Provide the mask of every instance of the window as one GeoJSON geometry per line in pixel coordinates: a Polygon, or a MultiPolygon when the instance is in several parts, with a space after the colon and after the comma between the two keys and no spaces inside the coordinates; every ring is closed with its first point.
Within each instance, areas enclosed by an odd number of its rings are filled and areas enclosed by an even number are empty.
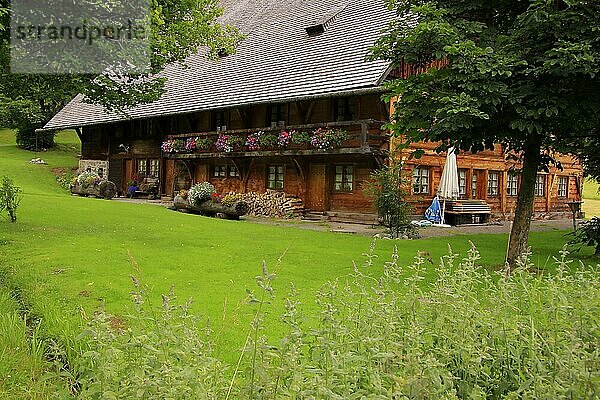
{"type": "Polygon", "coordinates": [[[159,178],[160,168],[160,161],[157,159],[137,159],[136,162],[136,171],[138,176],[145,177],[159,178]]]}
{"type": "Polygon", "coordinates": [[[507,195],[510,196],[517,196],[518,192],[518,175],[509,173],[507,177],[507,195]]]}
{"type": "Polygon", "coordinates": [[[429,168],[416,167],[413,171],[413,194],[429,194],[429,168]]]}
{"type": "Polygon", "coordinates": [[[227,130],[227,126],[226,113],[223,111],[217,111],[219,112],[215,112],[213,117],[214,119],[213,125],[213,129],[216,131],[225,131],[227,130]]]}
{"type": "Polygon", "coordinates": [[[356,102],[356,98],[338,98],[333,100],[334,121],[340,122],[341,121],[351,121],[355,119],[356,102]]]}
{"type": "Polygon", "coordinates": [[[284,105],[280,104],[272,104],[269,109],[269,117],[270,127],[274,128],[279,127],[284,127],[286,118],[285,113],[284,105]]]}
{"type": "Polygon", "coordinates": [[[561,176],[560,178],[559,176],[558,189],[558,197],[565,198],[569,197],[568,196],[569,177],[565,176],[561,176]]]}
{"type": "Polygon", "coordinates": [[[467,170],[461,169],[459,171],[458,169],[459,187],[459,196],[464,197],[466,197],[467,189],[467,170]]]}
{"type": "Polygon", "coordinates": [[[229,168],[229,177],[236,177],[234,178],[240,177],[240,174],[236,166],[234,165],[230,165],[229,168]]]}
{"type": "Polygon", "coordinates": [[[335,173],[334,190],[341,192],[353,192],[354,170],[354,166],[345,166],[339,165],[335,167],[335,173]]]}
{"type": "Polygon", "coordinates": [[[478,177],[478,173],[477,171],[473,171],[471,182],[471,196],[473,199],[477,198],[477,193],[478,177]]]}
{"type": "Polygon", "coordinates": [[[284,187],[284,166],[270,166],[268,169],[268,186],[267,184],[268,189],[278,190],[282,190],[284,187]]]}
{"type": "Polygon", "coordinates": [[[545,195],[545,180],[546,176],[544,175],[538,175],[536,176],[535,187],[535,196],[542,197],[545,195]]]}
{"type": "Polygon", "coordinates": [[[149,160],[149,176],[154,178],[158,178],[159,176],[160,165],[158,159],[153,159],[149,160]]]}
{"type": "Polygon", "coordinates": [[[227,165],[218,165],[214,167],[214,172],[213,176],[216,178],[226,178],[228,169],[227,165]]]}
{"type": "Polygon", "coordinates": [[[497,196],[498,194],[499,177],[499,173],[494,171],[490,171],[488,174],[488,196],[497,196]]]}
{"type": "Polygon", "coordinates": [[[141,159],[137,160],[137,173],[142,176],[146,176],[148,170],[147,161],[146,159],[141,159]]]}

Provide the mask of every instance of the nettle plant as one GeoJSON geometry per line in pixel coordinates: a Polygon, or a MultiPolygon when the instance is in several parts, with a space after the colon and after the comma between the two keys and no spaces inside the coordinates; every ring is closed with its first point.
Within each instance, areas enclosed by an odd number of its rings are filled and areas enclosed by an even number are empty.
{"type": "Polygon", "coordinates": [[[178,306],[173,292],[163,296],[160,308],[151,302],[147,287],[136,278],[132,277],[135,288],[133,293],[134,311],[129,317],[126,324],[103,312],[97,313],[79,339],[88,339],[94,346],[81,357],[78,368],[81,389],[79,399],[132,399],[137,398],[152,399],[222,399],[227,385],[221,362],[212,356],[212,347],[208,339],[210,331],[208,327],[198,329],[201,320],[189,312],[190,302],[178,306]]]}
{"type": "Polygon", "coordinates": [[[323,286],[315,296],[317,311],[306,312],[293,285],[285,301],[285,311],[280,317],[288,332],[279,340],[267,339],[264,322],[276,299],[275,277],[264,264],[262,274],[257,277],[258,290],[247,295],[255,311],[237,366],[229,369],[213,357],[207,329],[198,329],[198,320],[189,314],[189,305],[174,306],[173,295],[164,296],[162,308],[152,307],[143,286],[135,279],[135,312],[126,328],[117,331],[109,316],[101,313],[92,321],[86,335],[93,339],[91,350],[83,356],[80,381],[83,398],[260,399],[282,399],[299,398],[332,399],[368,398],[377,399],[593,399],[600,394],[597,338],[600,319],[600,266],[575,268],[565,248],[555,259],[556,273],[550,276],[534,275],[529,252],[523,255],[510,276],[500,272],[497,276],[480,266],[480,254],[473,245],[463,260],[450,249],[435,268],[419,254],[411,265],[400,266],[397,248],[387,262],[377,258],[374,241],[362,265],[354,264],[353,273],[323,286]]]}

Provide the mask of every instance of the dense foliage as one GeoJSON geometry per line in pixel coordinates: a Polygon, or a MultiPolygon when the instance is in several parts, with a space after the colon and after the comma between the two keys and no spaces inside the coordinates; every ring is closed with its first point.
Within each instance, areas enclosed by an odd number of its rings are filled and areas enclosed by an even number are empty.
{"type": "Polygon", "coordinates": [[[572,138],[572,146],[577,146],[579,150],[578,153],[580,156],[584,167],[584,171],[587,176],[593,179],[600,184],[600,150],[600,127],[596,131],[594,136],[590,138],[572,138]]]}
{"type": "Polygon", "coordinates": [[[575,232],[571,233],[572,238],[568,244],[574,245],[578,245],[579,249],[583,246],[595,247],[595,254],[600,256],[600,217],[593,217],[592,219],[585,221],[581,222],[578,228],[575,232]]]}
{"type": "Polygon", "coordinates": [[[580,153],[580,143],[597,134],[600,123],[600,81],[598,77],[600,70],[600,2],[584,0],[512,0],[492,1],[482,0],[463,2],[452,0],[387,0],[399,15],[373,49],[373,57],[391,61],[396,66],[413,65],[417,73],[407,78],[391,81],[387,87],[395,107],[393,122],[390,126],[397,135],[402,135],[408,143],[423,141],[439,142],[438,152],[452,147],[464,151],[478,152],[501,144],[506,151],[522,157],[523,167],[508,260],[512,265],[527,244],[530,219],[533,209],[535,179],[537,172],[554,162],[554,151],[580,153]]]}
{"type": "Polygon", "coordinates": [[[367,194],[373,198],[381,224],[387,228],[389,234],[396,238],[403,236],[407,236],[411,237],[416,235],[416,229],[411,223],[413,208],[405,199],[407,193],[406,188],[408,184],[404,178],[403,172],[401,166],[396,164],[382,168],[372,173],[371,178],[366,188],[367,194]]]}
{"type": "Polygon", "coordinates": [[[12,179],[5,175],[0,182],[0,213],[6,210],[10,219],[13,223],[17,222],[17,210],[22,198],[21,193],[21,189],[15,185],[12,179]]]}
{"type": "Polygon", "coordinates": [[[553,276],[534,276],[526,253],[511,276],[494,276],[479,266],[480,255],[474,247],[462,261],[452,251],[440,261],[435,279],[431,280],[427,260],[418,256],[410,266],[399,266],[397,252],[383,266],[383,275],[373,278],[377,257],[369,252],[364,266],[356,266],[353,275],[325,285],[316,295],[317,312],[305,312],[293,287],[287,300],[282,320],[289,328],[288,334],[274,344],[263,336],[268,309],[275,293],[274,276],[265,267],[257,280],[259,291],[249,292],[248,301],[257,308],[237,366],[227,371],[210,353],[210,338],[196,328],[197,320],[189,316],[186,306],[174,307],[171,295],[163,297],[162,312],[147,303],[148,297],[135,279],[134,299],[138,312],[127,327],[116,328],[109,315],[101,314],[91,322],[87,334],[93,338],[91,351],[84,356],[81,381],[83,398],[154,396],[181,399],[189,398],[224,399],[232,398],[275,399],[304,398],[328,399],[370,398],[379,399],[594,399],[600,394],[597,338],[600,314],[600,281],[596,270],[581,268],[575,272],[565,250],[555,259],[558,273],[553,276]]]}
{"type": "MultiPolygon", "coordinates": [[[[123,114],[133,106],[154,101],[162,95],[166,81],[156,74],[172,63],[184,63],[189,55],[198,53],[202,47],[208,48],[207,57],[213,57],[220,51],[234,52],[235,46],[242,38],[235,28],[217,23],[217,18],[223,14],[217,0],[159,0],[151,2],[150,19],[149,51],[151,66],[144,72],[133,75],[114,66],[106,75],[18,75],[10,73],[9,26],[8,14],[3,12],[9,5],[9,0],[0,0],[0,125],[18,130],[19,145],[32,150],[52,147],[54,134],[50,133],[37,137],[37,148],[35,130],[41,127],[80,91],[85,95],[84,101],[101,105],[107,110],[123,114]]],[[[89,0],[85,5],[99,8],[99,12],[107,7],[106,3],[89,0]]],[[[119,0],[110,3],[113,9],[127,8],[128,2],[119,0]]],[[[78,60],[67,60],[72,63],[78,60]]]]}

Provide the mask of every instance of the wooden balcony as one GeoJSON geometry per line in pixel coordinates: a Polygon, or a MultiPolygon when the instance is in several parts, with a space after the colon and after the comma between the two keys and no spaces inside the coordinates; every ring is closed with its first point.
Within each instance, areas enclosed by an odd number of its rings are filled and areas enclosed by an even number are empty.
{"type": "Polygon", "coordinates": [[[178,141],[178,148],[174,151],[163,151],[164,157],[178,159],[234,158],[253,157],[294,156],[363,154],[361,155],[385,156],[389,155],[389,133],[380,129],[386,122],[369,119],[365,120],[345,122],[338,122],[270,128],[234,130],[215,132],[195,133],[180,135],[171,135],[167,137],[167,141],[178,141]],[[265,135],[273,135],[278,137],[282,131],[291,132],[301,132],[310,136],[319,129],[345,131],[344,140],[331,146],[319,148],[308,142],[298,144],[291,142],[283,146],[275,144],[258,148],[251,148],[246,145],[249,136],[261,132],[265,135]],[[229,151],[217,148],[216,144],[219,137],[224,135],[234,139],[235,143],[229,151]],[[191,150],[182,149],[181,144],[196,137],[202,141],[204,147],[191,150]]]}

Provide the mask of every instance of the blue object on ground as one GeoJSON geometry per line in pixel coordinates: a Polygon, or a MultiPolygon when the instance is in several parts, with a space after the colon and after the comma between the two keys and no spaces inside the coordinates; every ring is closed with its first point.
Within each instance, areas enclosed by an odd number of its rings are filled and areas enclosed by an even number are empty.
{"type": "Polygon", "coordinates": [[[442,213],[438,196],[436,196],[433,200],[431,206],[427,209],[425,213],[425,217],[427,220],[437,224],[441,223],[442,217],[441,213],[442,213]]]}

